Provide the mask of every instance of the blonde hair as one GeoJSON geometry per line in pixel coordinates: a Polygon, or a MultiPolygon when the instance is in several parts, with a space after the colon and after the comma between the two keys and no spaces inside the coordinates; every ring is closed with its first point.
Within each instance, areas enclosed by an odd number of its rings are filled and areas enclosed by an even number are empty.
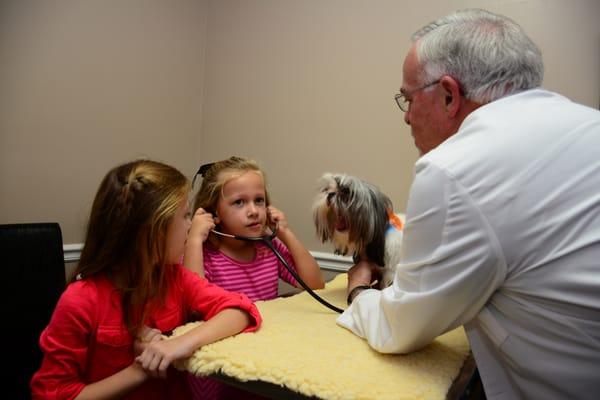
{"type": "Polygon", "coordinates": [[[195,197],[194,204],[194,210],[201,208],[214,215],[216,210],[217,204],[222,195],[223,188],[227,182],[240,176],[248,172],[254,172],[262,178],[265,188],[265,204],[267,207],[270,203],[266,185],[266,180],[265,175],[256,162],[256,161],[242,157],[232,156],[230,158],[213,163],[202,173],[203,179],[201,187],[195,197]]]}
{"type": "Polygon", "coordinates": [[[165,272],[167,264],[167,232],[172,219],[183,202],[187,201],[190,188],[189,180],[176,169],[165,164],[149,160],[137,160],[116,167],[109,171],[102,181],[95,197],[88,224],[85,242],[79,263],[72,276],[71,281],[101,274],[106,275],[113,283],[122,296],[123,316],[127,328],[133,334],[141,327],[146,311],[146,304],[151,300],[157,299],[162,302],[166,295],[168,283],[165,272]]]}

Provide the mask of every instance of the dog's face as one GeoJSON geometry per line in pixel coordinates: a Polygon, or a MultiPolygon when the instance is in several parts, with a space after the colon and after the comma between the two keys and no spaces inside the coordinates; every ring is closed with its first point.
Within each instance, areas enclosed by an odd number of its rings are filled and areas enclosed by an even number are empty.
{"type": "Polygon", "coordinates": [[[361,255],[369,244],[380,241],[382,245],[388,220],[388,212],[393,208],[390,200],[374,186],[358,178],[344,174],[337,174],[325,173],[319,181],[319,190],[313,205],[313,217],[317,232],[322,242],[331,241],[334,245],[336,253],[344,255],[351,253],[361,255]]]}

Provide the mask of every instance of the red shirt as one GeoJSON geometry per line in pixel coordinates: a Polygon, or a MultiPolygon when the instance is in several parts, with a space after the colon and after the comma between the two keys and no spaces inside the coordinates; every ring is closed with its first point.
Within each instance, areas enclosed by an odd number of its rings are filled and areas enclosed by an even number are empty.
{"type": "MultiPolygon", "coordinates": [[[[69,284],[60,298],[49,324],[41,335],[40,344],[44,357],[41,367],[34,375],[31,382],[33,398],[54,399],[71,399],[76,397],[86,385],[110,376],[134,363],[133,343],[134,339],[126,329],[122,317],[121,297],[112,283],[106,277],[92,277],[69,284]]],[[[163,333],[168,332],[190,320],[193,313],[198,315],[197,319],[207,320],[226,308],[237,308],[247,311],[255,322],[246,328],[244,332],[257,330],[262,320],[257,308],[245,295],[226,291],[178,265],[173,267],[169,278],[171,283],[164,306],[152,308],[146,322],[147,326],[159,329],[163,333]]],[[[150,379],[128,395],[126,399],[176,399],[190,397],[184,373],[170,368],[167,380],[150,379]]]]}

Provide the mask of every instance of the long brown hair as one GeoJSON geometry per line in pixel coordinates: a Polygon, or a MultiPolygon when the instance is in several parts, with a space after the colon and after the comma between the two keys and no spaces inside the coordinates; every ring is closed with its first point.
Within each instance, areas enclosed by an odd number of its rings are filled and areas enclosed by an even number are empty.
{"type": "Polygon", "coordinates": [[[116,167],[109,171],[102,181],[94,200],[88,224],[85,242],[79,263],[74,272],[71,281],[98,275],[104,275],[113,282],[122,296],[123,320],[128,329],[133,336],[142,325],[147,311],[148,302],[156,300],[163,303],[167,290],[166,267],[166,248],[167,230],[172,219],[182,202],[186,201],[190,188],[189,182],[183,174],[173,167],[152,160],[137,160],[116,167]]]}

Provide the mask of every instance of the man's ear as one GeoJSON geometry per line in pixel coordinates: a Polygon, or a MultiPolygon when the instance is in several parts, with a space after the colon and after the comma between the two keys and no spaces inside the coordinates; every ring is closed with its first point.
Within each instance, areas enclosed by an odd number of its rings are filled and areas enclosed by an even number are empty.
{"type": "Polygon", "coordinates": [[[451,76],[445,75],[440,80],[440,84],[444,92],[445,99],[445,103],[446,111],[449,117],[453,117],[457,115],[459,111],[461,106],[462,96],[459,82],[451,76]]]}

